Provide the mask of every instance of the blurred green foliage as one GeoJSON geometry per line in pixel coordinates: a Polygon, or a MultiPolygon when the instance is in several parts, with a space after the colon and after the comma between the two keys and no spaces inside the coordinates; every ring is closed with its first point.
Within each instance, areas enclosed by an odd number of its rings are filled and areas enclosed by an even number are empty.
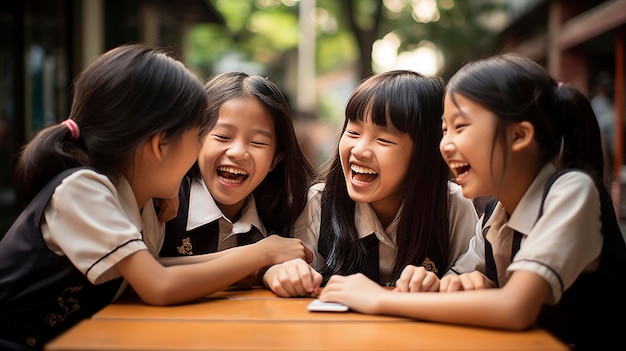
{"type": "MultiPolygon", "coordinates": [[[[506,1],[488,0],[461,1],[446,0],[317,0],[315,15],[317,24],[316,53],[316,73],[323,74],[347,66],[361,64],[366,68],[359,70],[364,77],[372,62],[363,62],[369,51],[363,55],[363,50],[370,50],[373,42],[392,32],[400,39],[399,51],[409,51],[415,49],[422,40],[428,40],[437,46],[445,60],[445,65],[438,74],[447,79],[467,59],[494,53],[497,34],[490,26],[505,9],[506,1]],[[416,19],[416,9],[431,4],[437,7],[438,17],[425,24],[416,19]]],[[[225,19],[227,25],[199,24],[190,30],[188,60],[190,66],[206,77],[214,74],[219,61],[233,58],[233,52],[239,60],[254,62],[264,68],[266,74],[281,76],[285,67],[287,54],[297,51],[299,30],[298,25],[298,0],[211,0],[213,4],[225,19]]]]}
{"type": "MultiPolygon", "coordinates": [[[[504,12],[506,0],[316,0],[313,16],[315,25],[315,73],[317,77],[330,76],[336,71],[343,80],[338,81],[336,76],[316,94],[317,110],[312,112],[319,120],[341,120],[345,101],[356,83],[373,72],[372,53],[374,43],[391,33],[397,45],[386,49],[391,56],[415,50],[425,42],[437,49],[438,57],[442,58],[438,72],[434,73],[447,79],[466,61],[472,58],[489,55],[496,51],[497,31],[493,29],[504,12]],[[354,72],[347,82],[345,72],[354,72]]],[[[295,74],[300,31],[299,24],[299,7],[302,0],[209,0],[225,19],[225,25],[211,24],[200,24],[191,28],[188,40],[187,64],[204,79],[224,71],[239,70],[270,77],[287,94],[300,94],[286,76],[295,74]],[[290,83],[292,88],[285,89],[290,83]]],[[[420,58],[410,57],[410,62],[420,61],[420,58]]],[[[296,96],[287,96],[295,101],[296,96]]]]}

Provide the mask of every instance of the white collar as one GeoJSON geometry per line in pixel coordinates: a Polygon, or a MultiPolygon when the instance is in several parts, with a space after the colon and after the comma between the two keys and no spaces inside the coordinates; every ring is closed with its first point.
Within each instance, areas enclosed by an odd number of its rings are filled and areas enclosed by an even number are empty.
{"type": "Polygon", "coordinates": [[[530,233],[536,222],[542,202],[544,187],[547,180],[556,170],[554,166],[550,163],[546,163],[542,168],[519,202],[509,219],[508,226],[521,233],[526,234],[530,233]]]}
{"type": "MultiPolygon", "coordinates": [[[[143,223],[142,219],[141,210],[138,203],[133,190],[130,184],[126,178],[121,176],[111,183],[115,184],[114,185],[119,197],[121,206],[123,210],[127,215],[132,224],[137,227],[139,231],[143,231],[143,223]]],[[[151,198],[149,202],[153,202],[151,198]]]]}
{"type": "Polygon", "coordinates": [[[355,224],[359,238],[363,238],[373,233],[377,236],[378,240],[395,249],[395,242],[393,239],[395,237],[399,220],[399,215],[402,211],[403,204],[400,208],[395,217],[389,226],[385,228],[383,228],[375,212],[369,203],[357,203],[355,205],[355,224]],[[392,238],[387,233],[391,234],[392,238]]]}
{"type": "MultiPolygon", "coordinates": [[[[192,179],[189,200],[189,206],[186,230],[188,231],[215,221],[221,218],[229,222],[231,222],[223,213],[218,206],[209,191],[203,180],[192,179]]],[[[246,232],[250,230],[251,226],[255,226],[263,236],[266,236],[266,231],[259,217],[256,206],[254,195],[250,194],[242,209],[242,216],[233,225],[233,232],[246,232]]]]}

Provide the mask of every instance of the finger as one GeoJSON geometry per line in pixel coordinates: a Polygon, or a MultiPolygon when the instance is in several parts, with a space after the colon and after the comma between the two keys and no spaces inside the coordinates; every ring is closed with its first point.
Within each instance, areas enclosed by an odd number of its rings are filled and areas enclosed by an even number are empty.
{"type": "Polygon", "coordinates": [[[410,290],[410,281],[413,275],[413,270],[406,267],[401,273],[401,277],[397,280],[395,285],[397,290],[401,292],[409,292],[410,290]]]}
{"type": "Polygon", "coordinates": [[[313,253],[311,249],[309,249],[309,247],[303,243],[301,244],[304,248],[304,258],[307,263],[311,263],[313,260],[313,253]]]}
{"type": "Polygon", "coordinates": [[[409,291],[412,292],[417,292],[422,291],[422,286],[424,282],[425,276],[425,271],[421,270],[416,270],[413,275],[413,276],[409,285],[409,291]]]}
{"type": "Polygon", "coordinates": [[[462,274],[460,277],[459,276],[462,290],[467,290],[465,291],[472,290],[476,290],[475,282],[474,281],[471,274],[462,274]]]}
{"type": "Polygon", "coordinates": [[[434,292],[439,291],[440,280],[438,278],[435,274],[427,274],[424,279],[422,283],[421,291],[430,292],[434,292]]]}
{"type": "Polygon", "coordinates": [[[306,279],[303,278],[304,284],[305,289],[309,295],[312,294],[317,295],[319,292],[319,288],[323,280],[323,276],[312,267],[307,264],[302,266],[301,269],[305,270],[306,279]]]}
{"type": "Polygon", "coordinates": [[[441,292],[448,292],[457,291],[461,290],[461,284],[460,280],[458,276],[454,276],[446,279],[442,279],[441,284],[439,290],[441,292]]]}
{"type": "Polygon", "coordinates": [[[273,276],[269,282],[267,284],[270,289],[271,290],[279,296],[282,297],[290,297],[288,293],[285,289],[280,283],[280,281],[275,277],[277,276],[273,276]]]}
{"type": "Polygon", "coordinates": [[[285,270],[278,275],[279,284],[287,294],[290,298],[291,297],[299,296],[299,294],[293,282],[292,283],[291,275],[288,270],[285,270]]]}

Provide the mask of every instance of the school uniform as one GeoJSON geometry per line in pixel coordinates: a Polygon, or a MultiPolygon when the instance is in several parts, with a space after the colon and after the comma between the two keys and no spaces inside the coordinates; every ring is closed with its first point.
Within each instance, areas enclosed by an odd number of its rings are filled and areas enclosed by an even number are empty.
{"type": "Polygon", "coordinates": [[[62,172],[47,184],[31,202],[14,223],[0,242],[0,345],[7,347],[20,346],[40,350],[47,341],[109,304],[120,295],[126,285],[114,265],[139,250],[148,250],[156,256],[159,241],[156,214],[150,203],[144,207],[144,212],[153,214],[153,221],[144,225],[132,188],[126,179],[122,178],[115,184],[105,176],[87,168],[77,168],[62,172]]]}
{"type": "Polygon", "coordinates": [[[497,203],[486,223],[477,225],[476,235],[472,239],[467,253],[460,257],[450,271],[458,273],[465,273],[477,270],[486,274],[502,288],[515,270],[531,271],[544,278],[551,288],[551,292],[538,319],[537,324],[549,330],[566,342],[575,344],[579,349],[600,346],[604,339],[598,335],[626,330],[625,316],[626,310],[626,249],[608,195],[601,196],[592,179],[585,173],[575,170],[564,173],[554,180],[551,176],[557,171],[552,164],[545,164],[514,210],[509,217],[501,203],[497,203]],[[618,312],[615,321],[602,315],[618,312]],[[545,189],[545,183],[553,181],[549,189],[545,189]]]}
{"type": "MultiPolygon", "coordinates": [[[[364,262],[364,269],[371,273],[366,275],[384,285],[389,285],[394,283],[391,276],[397,253],[396,236],[400,210],[394,219],[387,227],[383,227],[373,209],[369,204],[361,203],[355,203],[354,221],[360,240],[364,241],[366,247],[378,258],[377,262],[364,262]]],[[[462,196],[461,189],[457,184],[449,182],[448,186],[449,190],[450,248],[447,267],[428,267],[434,270],[444,272],[452,265],[456,258],[466,251],[468,243],[473,234],[472,228],[474,228],[478,220],[477,214],[473,203],[462,196]]],[[[322,182],[309,187],[307,204],[303,212],[294,224],[293,236],[302,240],[313,253],[313,261],[309,264],[319,272],[326,264],[324,244],[325,240],[320,237],[320,227],[322,219],[321,208],[321,197],[324,187],[322,182]]]]}
{"type": "Polygon", "coordinates": [[[222,213],[203,181],[186,177],[182,182],[179,193],[179,208],[176,218],[166,222],[164,242],[160,252],[160,257],[173,257],[206,254],[259,241],[268,235],[258,215],[253,194],[249,195],[242,209],[242,216],[234,223],[222,213]]]}

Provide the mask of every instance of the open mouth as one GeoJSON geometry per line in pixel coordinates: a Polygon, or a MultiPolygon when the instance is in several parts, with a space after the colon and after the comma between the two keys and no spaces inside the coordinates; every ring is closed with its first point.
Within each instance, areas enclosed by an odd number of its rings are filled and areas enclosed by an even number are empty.
{"type": "Polygon", "coordinates": [[[450,162],[449,167],[456,178],[460,177],[466,174],[470,169],[471,168],[468,163],[456,162],[450,162]]]}
{"type": "Polygon", "coordinates": [[[237,184],[241,183],[247,179],[249,175],[246,171],[232,167],[221,166],[217,168],[217,176],[223,181],[227,183],[233,184],[237,184]]]}
{"type": "Polygon", "coordinates": [[[378,173],[373,170],[369,168],[364,167],[352,164],[350,167],[352,172],[352,178],[356,181],[362,183],[368,183],[374,181],[378,177],[378,173]]]}

